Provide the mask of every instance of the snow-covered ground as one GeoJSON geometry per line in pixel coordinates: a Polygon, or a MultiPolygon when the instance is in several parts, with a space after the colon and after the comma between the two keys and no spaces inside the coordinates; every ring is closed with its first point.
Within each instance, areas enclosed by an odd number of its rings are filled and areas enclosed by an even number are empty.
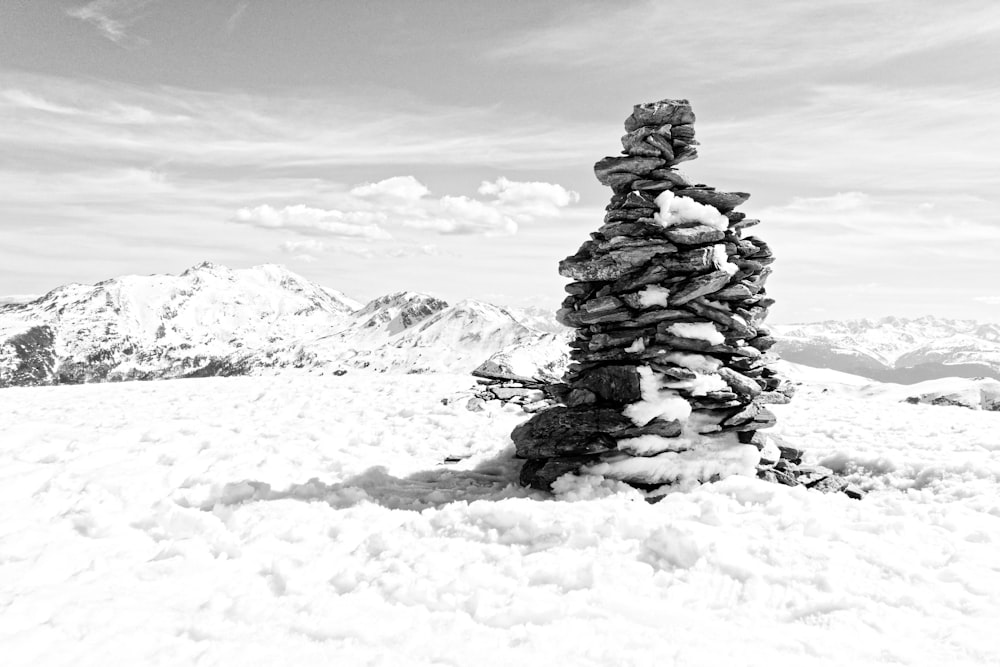
{"type": "Polygon", "coordinates": [[[526,416],[513,408],[468,412],[464,405],[471,378],[452,375],[378,375],[352,371],[343,376],[294,375],[0,389],[0,661],[5,667],[49,665],[822,665],[1000,665],[1000,413],[896,402],[831,376],[803,387],[790,405],[777,407],[780,434],[808,450],[807,460],[833,466],[871,492],[861,501],[736,477],[647,504],[636,490],[593,479],[564,485],[558,498],[517,488],[508,434],[526,416]]]}

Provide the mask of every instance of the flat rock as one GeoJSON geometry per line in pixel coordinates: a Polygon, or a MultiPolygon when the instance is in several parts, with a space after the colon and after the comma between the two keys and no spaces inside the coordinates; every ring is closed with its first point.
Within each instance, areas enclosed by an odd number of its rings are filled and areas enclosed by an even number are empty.
{"type": "Polygon", "coordinates": [[[557,407],[538,413],[512,431],[511,438],[515,444],[517,455],[523,458],[540,458],[589,455],[616,449],[614,434],[635,425],[616,409],[582,406],[577,407],[557,407]]]}
{"type": "Polygon", "coordinates": [[[696,373],[684,367],[669,363],[651,361],[649,365],[653,370],[666,376],[668,380],[679,381],[686,381],[693,380],[697,377],[696,373]]]}
{"type": "Polygon", "coordinates": [[[735,301],[747,299],[753,295],[749,287],[742,283],[737,283],[726,287],[713,294],[713,299],[723,301],[735,301]]]}
{"type": "Polygon", "coordinates": [[[714,293],[727,285],[731,277],[728,273],[721,271],[716,271],[708,274],[694,277],[684,283],[671,293],[671,305],[682,305],[700,296],[714,293]]]}
{"type": "Polygon", "coordinates": [[[589,390],[602,400],[622,404],[632,403],[641,400],[639,376],[635,366],[631,365],[605,365],[583,373],[573,382],[573,386],[589,390]]]}
{"type": "Polygon", "coordinates": [[[617,433],[616,438],[621,439],[632,438],[647,435],[653,435],[663,437],[676,437],[680,435],[683,429],[682,425],[679,421],[673,420],[668,421],[657,418],[649,422],[643,426],[626,429],[617,433]]]}
{"type": "MultiPolygon", "coordinates": [[[[646,140],[655,132],[657,128],[651,127],[640,127],[633,131],[628,133],[621,137],[621,141],[624,153],[634,156],[658,157],[662,154],[657,146],[646,140]]],[[[674,156],[671,148],[670,154],[671,158],[674,156]]],[[[661,140],[668,140],[660,137],[661,140]]]]}
{"type": "Polygon", "coordinates": [[[616,173],[625,173],[642,176],[658,168],[665,166],[666,162],[662,158],[637,156],[608,156],[594,164],[595,175],[603,185],[610,185],[609,176],[616,173]]]}
{"type": "Polygon", "coordinates": [[[631,132],[643,126],[684,125],[692,125],[695,121],[695,116],[688,101],[684,99],[665,99],[659,101],[634,105],[632,114],[625,121],[625,129],[631,132]]]}
{"type": "Polygon", "coordinates": [[[673,169],[663,168],[650,172],[649,177],[652,179],[664,181],[671,183],[675,188],[686,188],[692,186],[692,182],[682,173],[673,169]]]}
{"type": "Polygon", "coordinates": [[[675,246],[663,243],[654,245],[626,248],[596,255],[582,255],[578,253],[561,261],[559,265],[559,275],[579,281],[613,281],[645,264],[658,255],[670,254],[671,249],[676,250],[675,246]]]}
{"type": "Polygon", "coordinates": [[[597,399],[596,395],[592,392],[586,389],[574,388],[568,392],[564,400],[565,405],[568,407],[573,407],[594,404],[597,399]]]}
{"type": "Polygon", "coordinates": [[[722,192],[705,188],[684,188],[686,189],[675,190],[675,195],[689,198],[697,202],[712,206],[720,211],[725,212],[730,211],[748,200],[750,196],[749,193],[735,192],[722,192]]]}
{"type": "Polygon", "coordinates": [[[680,227],[678,226],[666,228],[663,235],[669,240],[678,245],[697,245],[716,242],[725,238],[725,232],[705,225],[693,225],[695,226],[680,227]]]}
{"type": "Polygon", "coordinates": [[[638,179],[630,183],[632,189],[647,192],[653,194],[657,194],[666,190],[672,190],[676,187],[671,181],[660,179],[638,179]]]}
{"type": "Polygon", "coordinates": [[[759,384],[753,379],[744,375],[729,367],[723,366],[718,370],[718,374],[734,392],[743,396],[750,397],[754,397],[760,394],[762,390],[759,384]]]}
{"type": "Polygon", "coordinates": [[[719,304],[714,305],[702,297],[698,297],[685,304],[685,308],[696,314],[717,324],[741,338],[748,338],[756,335],[756,330],[751,327],[742,316],[730,312],[719,304]]]}

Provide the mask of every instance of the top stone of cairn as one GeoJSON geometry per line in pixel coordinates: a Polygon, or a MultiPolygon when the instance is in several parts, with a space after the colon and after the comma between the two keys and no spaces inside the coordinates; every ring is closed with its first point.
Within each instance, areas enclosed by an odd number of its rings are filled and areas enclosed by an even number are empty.
{"type": "Polygon", "coordinates": [[[625,121],[625,129],[630,132],[644,126],[683,125],[695,123],[695,116],[688,101],[684,99],[665,99],[659,101],[634,105],[633,112],[625,121]]]}

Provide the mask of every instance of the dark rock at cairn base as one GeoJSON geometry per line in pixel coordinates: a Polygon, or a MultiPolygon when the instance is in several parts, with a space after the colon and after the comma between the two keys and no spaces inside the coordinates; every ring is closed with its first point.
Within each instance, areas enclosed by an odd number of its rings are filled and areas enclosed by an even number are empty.
{"type": "Polygon", "coordinates": [[[589,390],[602,400],[623,405],[635,402],[641,399],[639,375],[634,365],[609,365],[598,367],[584,373],[571,384],[576,388],[581,388],[589,390]]]}
{"type": "Polygon", "coordinates": [[[614,408],[592,408],[588,406],[572,407],[556,407],[537,414],[531,419],[515,428],[511,435],[518,456],[524,458],[541,458],[588,455],[616,449],[615,434],[634,426],[633,422],[614,408]]]}
{"type": "Polygon", "coordinates": [[[566,456],[541,459],[529,459],[523,464],[519,476],[519,481],[521,485],[545,491],[551,491],[553,482],[565,474],[578,472],[584,467],[601,461],[601,456],[566,456]]]}

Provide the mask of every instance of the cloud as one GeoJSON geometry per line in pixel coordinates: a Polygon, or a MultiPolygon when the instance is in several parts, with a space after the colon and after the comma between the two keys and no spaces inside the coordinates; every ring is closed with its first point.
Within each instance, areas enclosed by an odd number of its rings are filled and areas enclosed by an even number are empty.
{"type": "Polygon", "coordinates": [[[143,125],[185,122],[190,119],[184,115],[170,114],[159,114],[147,108],[133,104],[99,101],[82,106],[78,103],[57,103],[37,94],[16,88],[0,90],[0,99],[13,109],[23,109],[70,117],[77,121],[117,125],[143,125]]]}
{"type": "Polygon", "coordinates": [[[671,79],[683,83],[692,75],[732,81],[778,72],[807,71],[814,76],[824,71],[840,71],[853,66],[865,67],[918,53],[930,53],[949,46],[964,46],[974,39],[995,36],[1000,29],[1000,6],[971,0],[917,3],[912,0],[849,1],[839,0],[789,0],[766,7],[740,0],[668,3],[657,0],[637,2],[579,4],[571,13],[554,13],[552,21],[512,35],[489,53],[495,60],[516,60],[562,68],[586,67],[590,71],[620,72],[623,66],[638,72],[668,72],[671,79]],[[609,30],[607,26],[627,26],[626,30],[609,30]]]}
{"type": "Polygon", "coordinates": [[[1000,305],[1000,296],[981,296],[977,297],[973,297],[973,300],[990,305],[1000,305]]]}
{"type": "Polygon", "coordinates": [[[431,230],[444,234],[479,234],[494,235],[515,234],[518,229],[517,222],[500,208],[487,203],[464,196],[444,196],[422,209],[414,209],[401,215],[401,222],[404,226],[416,229],[431,230]]]}
{"type": "Polygon", "coordinates": [[[430,190],[413,176],[399,176],[390,178],[374,183],[368,183],[354,187],[350,190],[350,194],[356,197],[408,201],[416,201],[429,194],[430,190]]]}
{"type": "Polygon", "coordinates": [[[494,204],[517,216],[538,217],[553,217],[559,215],[559,209],[566,207],[579,201],[579,194],[556,184],[541,182],[521,182],[511,181],[503,176],[492,182],[483,181],[478,190],[478,194],[494,196],[494,204]]]}
{"type": "Polygon", "coordinates": [[[0,152],[36,166],[43,161],[57,162],[64,170],[68,165],[91,166],[95,163],[166,161],[180,169],[241,169],[248,172],[320,170],[339,166],[436,165],[528,169],[585,164],[603,151],[598,125],[583,121],[567,122],[532,112],[506,111],[491,107],[445,105],[413,100],[404,107],[388,105],[373,95],[334,96],[318,90],[297,90],[277,96],[229,91],[208,92],[167,86],[136,86],[118,82],[61,78],[5,71],[0,99],[0,152]]]}
{"type": "Polygon", "coordinates": [[[71,17],[91,24],[96,27],[104,37],[118,44],[125,45],[140,43],[144,41],[127,34],[125,29],[139,18],[136,14],[144,7],[156,0],[93,0],[81,6],[66,10],[66,14],[71,17]]]}
{"type": "Polygon", "coordinates": [[[452,254],[443,250],[434,244],[407,244],[388,246],[359,245],[348,242],[341,242],[334,245],[315,239],[298,239],[283,241],[279,247],[281,252],[291,255],[296,259],[307,262],[319,261],[317,256],[332,252],[356,256],[368,259],[383,258],[401,259],[406,258],[429,256],[440,256],[452,254]]]}
{"type": "Polygon", "coordinates": [[[227,36],[231,36],[235,31],[244,13],[247,9],[249,4],[246,0],[238,4],[236,8],[227,20],[224,27],[225,32],[227,36]]]}
{"type": "Polygon", "coordinates": [[[232,219],[237,222],[268,228],[281,228],[320,233],[334,236],[375,240],[391,239],[391,235],[377,224],[385,220],[385,216],[379,212],[327,210],[300,205],[287,206],[279,209],[265,204],[250,208],[240,208],[232,219]]]}
{"type": "Polygon", "coordinates": [[[280,246],[281,251],[289,254],[312,253],[322,253],[326,251],[327,245],[325,242],[314,239],[307,239],[303,240],[291,240],[283,242],[280,246]]]}
{"type": "Polygon", "coordinates": [[[235,220],[270,228],[292,228],[304,233],[316,230],[343,236],[362,236],[374,240],[384,240],[390,237],[355,233],[358,228],[345,226],[376,225],[383,234],[382,226],[434,232],[447,235],[475,235],[496,236],[516,234],[520,224],[531,224],[541,219],[558,217],[561,209],[578,200],[578,195],[556,184],[540,182],[518,182],[502,177],[493,183],[484,182],[478,190],[479,194],[493,195],[491,199],[483,200],[461,195],[430,196],[430,189],[411,174],[355,186],[342,193],[330,196],[332,206],[328,208],[315,208],[301,204],[279,208],[266,204],[237,210],[235,220]]]}

